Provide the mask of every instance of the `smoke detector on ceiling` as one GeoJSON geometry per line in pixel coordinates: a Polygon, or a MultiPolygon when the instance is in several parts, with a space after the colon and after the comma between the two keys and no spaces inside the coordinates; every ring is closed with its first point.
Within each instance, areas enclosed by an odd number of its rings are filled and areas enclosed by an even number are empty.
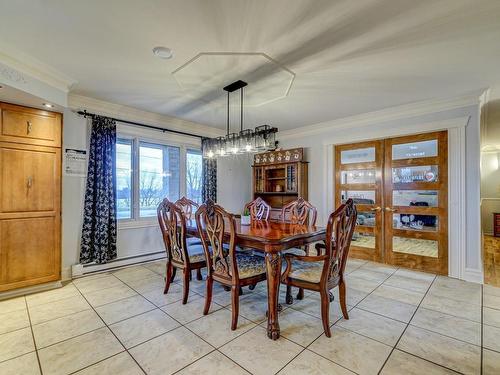
{"type": "Polygon", "coordinates": [[[166,47],[159,46],[154,48],[153,47],[153,52],[154,56],[155,56],[162,59],[170,59],[173,57],[173,53],[171,49],[166,47]]]}

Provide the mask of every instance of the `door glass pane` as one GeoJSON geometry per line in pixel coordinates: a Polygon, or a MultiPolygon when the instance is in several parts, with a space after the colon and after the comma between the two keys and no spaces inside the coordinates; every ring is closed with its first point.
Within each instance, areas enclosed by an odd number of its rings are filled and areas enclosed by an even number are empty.
{"type": "Polygon", "coordinates": [[[434,240],[420,239],[410,238],[395,236],[393,238],[393,251],[395,252],[425,256],[437,258],[438,256],[438,242],[434,240]]]}
{"type": "Polygon", "coordinates": [[[413,230],[420,231],[437,231],[438,227],[438,217],[433,215],[404,214],[393,214],[393,227],[397,229],[413,230]]]}
{"type": "Polygon", "coordinates": [[[393,183],[401,183],[424,182],[433,182],[438,181],[438,167],[436,164],[431,166],[416,166],[408,167],[392,168],[393,183]]]}
{"type": "Polygon", "coordinates": [[[364,233],[356,232],[356,230],[353,234],[351,245],[358,247],[363,247],[371,249],[375,249],[375,247],[376,243],[374,234],[368,233],[364,233]]]}
{"type": "Polygon", "coordinates": [[[357,191],[352,190],[348,191],[341,191],[341,199],[344,204],[347,199],[351,198],[353,199],[355,204],[375,204],[375,191],[357,191]]]}
{"type": "Polygon", "coordinates": [[[341,171],[341,183],[344,184],[370,183],[375,183],[375,171],[372,169],[368,169],[364,170],[359,170],[341,171]]]}
{"type": "Polygon", "coordinates": [[[376,216],[375,212],[358,212],[357,217],[357,224],[360,225],[372,227],[375,227],[376,221],[376,216]]]}
{"type": "Polygon", "coordinates": [[[429,157],[433,157],[438,155],[438,142],[435,138],[434,140],[429,140],[417,142],[398,144],[392,145],[392,159],[395,160],[415,158],[429,157]]]}
{"type": "Polygon", "coordinates": [[[166,197],[173,201],[179,198],[179,181],[180,152],[178,147],[174,147],[141,142],[139,149],[139,199],[140,217],[147,217],[156,216],[156,209],[161,200],[166,197]]]}
{"type": "Polygon", "coordinates": [[[438,192],[430,190],[393,190],[393,206],[408,206],[431,207],[438,207],[438,192]]]}
{"type": "Polygon", "coordinates": [[[188,150],[186,154],[186,194],[187,198],[192,200],[198,203],[202,203],[202,169],[203,161],[201,151],[197,150],[188,150]]]}
{"type": "Polygon", "coordinates": [[[375,147],[371,147],[367,148],[362,148],[358,149],[341,151],[341,164],[347,164],[365,162],[371,162],[375,161],[375,147]]]}
{"type": "Polygon", "coordinates": [[[132,141],[130,140],[118,139],[116,145],[116,183],[117,205],[117,219],[132,219],[132,141]]]}

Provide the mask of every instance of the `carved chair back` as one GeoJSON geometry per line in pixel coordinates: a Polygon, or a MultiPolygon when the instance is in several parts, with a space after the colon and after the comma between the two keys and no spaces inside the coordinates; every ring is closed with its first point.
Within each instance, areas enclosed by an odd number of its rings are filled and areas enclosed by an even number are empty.
{"type": "Polygon", "coordinates": [[[165,198],[158,206],[157,211],[158,220],[169,260],[179,264],[187,265],[189,261],[186,242],[186,219],[182,210],[174,203],[165,198]]]}
{"type": "Polygon", "coordinates": [[[289,222],[293,224],[299,224],[303,225],[305,224],[313,226],[316,224],[317,214],[317,209],[308,202],[301,197],[298,198],[298,199],[288,203],[283,206],[281,213],[281,218],[283,222],[289,222]]]}
{"type": "Polygon", "coordinates": [[[257,220],[268,220],[270,213],[271,207],[261,198],[259,197],[254,200],[250,202],[245,205],[245,208],[249,210],[250,212],[251,219],[252,221],[257,220]]]}
{"type": "Polygon", "coordinates": [[[210,200],[200,206],[195,215],[197,226],[204,250],[207,263],[208,276],[214,276],[228,280],[238,281],[238,274],[236,256],[236,225],[234,216],[226,211],[220,206],[210,200]],[[226,227],[229,229],[229,247],[224,247],[224,239],[226,227]]]}
{"type": "Polygon", "coordinates": [[[346,203],[337,208],[330,216],[327,224],[325,246],[326,244],[326,251],[325,253],[326,259],[323,271],[322,278],[326,281],[339,277],[343,277],[345,267],[357,217],[357,212],[352,199],[348,199],[346,203]]]}
{"type": "Polygon", "coordinates": [[[199,206],[200,205],[192,200],[191,200],[184,196],[183,197],[179,199],[174,203],[181,209],[185,216],[187,220],[189,220],[193,219],[193,207],[196,210],[199,206]]]}

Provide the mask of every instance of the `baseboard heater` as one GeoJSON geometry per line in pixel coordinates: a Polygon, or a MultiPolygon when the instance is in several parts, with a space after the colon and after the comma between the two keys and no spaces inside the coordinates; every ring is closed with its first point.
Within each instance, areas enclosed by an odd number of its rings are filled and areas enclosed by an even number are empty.
{"type": "Polygon", "coordinates": [[[120,268],[126,266],[143,263],[149,262],[162,259],[166,257],[165,250],[150,253],[134,255],[126,257],[118,258],[103,264],[90,263],[85,265],[77,264],[72,267],[72,276],[73,278],[100,272],[107,271],[120,268]]]}

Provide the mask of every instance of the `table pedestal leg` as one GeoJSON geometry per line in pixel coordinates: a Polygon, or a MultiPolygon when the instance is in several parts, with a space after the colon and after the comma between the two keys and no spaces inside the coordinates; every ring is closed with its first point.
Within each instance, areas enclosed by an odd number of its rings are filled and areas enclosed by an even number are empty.
{"type": "Polygon", "coordinates": [[[267,278],[268,296],[268,315],[267,336],[273,340],[277,340],[280,335],[280,331],[278,319],[278,302],[281,268],[281,257],[279,253],[266,253],[265,257],[266,261],[267,278]]]}

